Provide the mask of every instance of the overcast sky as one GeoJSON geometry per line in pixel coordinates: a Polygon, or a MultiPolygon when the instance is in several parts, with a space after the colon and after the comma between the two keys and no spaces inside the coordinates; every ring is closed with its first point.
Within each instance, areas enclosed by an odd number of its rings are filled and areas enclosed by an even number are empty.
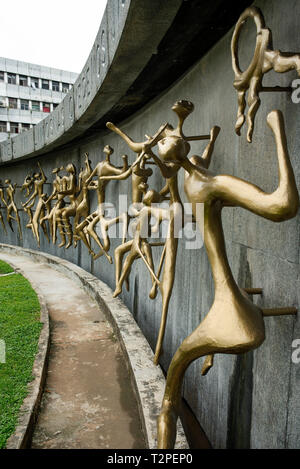
{"type": "Polygon", "coordinates": [[[4,57],[79,73],[82,69],[88,56],[96,36],[106,5],[106,0],[15,0],[0,0],[1,23],[0,28],[0,56],[4,57]]]}

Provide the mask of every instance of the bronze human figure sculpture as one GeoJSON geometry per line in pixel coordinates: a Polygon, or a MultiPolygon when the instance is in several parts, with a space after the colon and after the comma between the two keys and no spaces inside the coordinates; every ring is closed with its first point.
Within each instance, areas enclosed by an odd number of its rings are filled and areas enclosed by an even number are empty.
{"type": "MultiPolygon", "coordinates": [[[[12,220],[14,220],[17,222],[20,239],[22,240],[22,232],[20,218],[19,216],[17,207],[14,200],[15,192],[15,190],[17,186],[17,184],[12,185],[10,179],[6,179],[4,183],[8,186],[5,188],[6,192],[6,200],[5,202],[7,214],[7,221],[12,231],[13,231],[12,220]],[[14,212],[14,216],[13,217],[12,212],[14,212]]],[[[2,197],[2,201],[5,201],[4,197],[2,197]]]]}
{"type": "Polygon", "coordinates": [[[69,204],[61,208],[57,208],[55,212],[55,216],[60,232],[62,240],[59,246],[62,247],[63,245],[67,249],[72,245],[73,239],[73,231],[71,223],[70,218],[76,216],[76,198],[77,188],[76,171],[75,167],[73,163],[69,163],[65,169],[68,175],[63,177],[60,181],[60,186],[58,194],[62,196],[63,198],[68,197],[69,199],[69,204]],[[67,237],[67,245],[64,244],[67,237]]]}
{"type": "MultiPolygon", "coordinates": [[[[32,230],[34,237],[35,235],[33,224],[33,216],[32,209],[35,203],[34,197],[28,205],[24,204],[22,204],[23,208],[28,217],[28,221],[26,225],[26,228],[30,228],[32,230]]],[[[29,198],[33,190],[34,176],[32,176],[28,174],[25,178],[23,184],[21,188],[21,192],[25,191],[25,195],[29,198]]]]}
{"type": "MultiPolygon", "coordinates": [[[[1,206],[1,202],[0,205],[0,221],[5,232],[7,235],[7,232],[4,221],[3,216],[1,212],[2,207],[1,206]]],[[[3,189],[4,188],[0,187],[0,201],[2,201],[5,207],[7,207],[6,201],[4,197],[3,189]]],[[[0,182],[1,184],[1,180],[0,182]]]]}
{"type": "Polygon", "coordinates": [[[64,199],[65,195],[59,192],[65,188],[62,184],[62,178],[59,174],[59,172],[63,171],[65,167],[57,167],[52,170],[52,174],[54,174],[55,178],[53,181],[53,187],[51,195],[44,201],[45,205],[49,207],[48,213],[41,220],[41,222],[48,219],[52,241],[53,245],[56,243],[56,239],[57,227],[58,225],[61,238],[61,242],[60,246],[64,245],[66,241],[65,234],[63,228],[62,222],[60,216],[60,211],[65,205],[64,199]],[[51,209],[51,200],[56,200],[56,201],[51,209]]]}
{"type": "Polygon", "coordinates": [[[108,181],[114,176],[119,175],[128,169],[127,155],[123,155],[123,167],[118,167],[113,165],[110,160],[110,157],[114,150],[108,145],[104,147],[105,160],[99,162],[86,180],[87,187],[90,189],[95,189],[97,193],[98,206],[96,211],[86,217],[77,227],[77,235],[84,241],[83,236],[87,240],[86,244],[94,259],[103,255],[105,255],[111,264],[112,260],[111,256],[107,254],[110,247],[110,240],[108,234],[108,230],[111,225],[120,222],[120,216],[113,219],[107,219],[105,216],[105,192],[108,181]],[[92,250],[89,239],[90,237],[94,239],[100,250],[97,254],[92,250]],[[103,241],[100,240],[95,230],[97,223],[99,225],[103,241]],[[97,179],[93,181],[95,175],[97,179]],[[101,177],[105,175],[105,179],[101,177]]]}
{"type": "Polygon", "coordinates": [[[85,236],[81,237],[81,232],[77,232],[80,222],[81,218],[85,219],[89,214],[90,205],[89,200],[89,187],[88,180],[92,172],[92,169],[88,157],[88,153],[85,153],[85,167],[81,169],[78,178],[78,194],[75,201],[76,205],[76,211],[74,219],[74,234],[73,239],[74,247],[77,247],[77,241],[81,239],[85,243],[87,247],[90,247],[88,240],[85,236]]]}
{"type": "MultiPolygon", "coordinates": [[[[153,153],[152,149],[156,144],[160,145],[164,145],[165,139],[172,140],[176,146],[177,142],[184,142],[188,145],[188,141],[211,139],[203,155],[203,159],[209,161],[214,147],[214,143],[220,130],[216,127],[213,128],[210,135],[185,136],[183,132],[183,125],[186,118],[193,112],[194,106],[190,101],[184,100],[180,100],[173,105],[172,110],[176,113],[178,120],[178,124],[176,128],[167,123],[160,128],[154,137],[147,136],[147,140],[140,143],[135,142],[127,135],[113,124],[109,122],[105,125],[109,128],[121,136],[128,145],[130,149],[139,154],[144,151],[148,158],[151,157],[160,170],[162,175],[166,180],[166,187],[159,193],[162,195],[170,194],[169,223],[168,232],[158,268],[158,272],[155,277],[158,280],[162,270],[162,277],[161,281],[155,281],[149,297],[155,298],[157,285],[159,285],[162,297],[162,309],[161,322],[154,357],[154,363],[157,364],[162,350],[162,345],[165,331],[170,300],[174,283],[177,251],[178,245],[178,234],[176,231],[176,220],[182,219],[183,207],[178,189],[177,168],[174,172],[171,162],[167,165],[162,161],[153,153]]],[[[120,293],[119,285],[117,285],[115,294],[120,293]]],[[[116,272],[116,280],[120,276],[116,272]]]]}
{"type": "Polygon", "coordinates": [[[28,197],[29,197],[32,191],[33,187],[33,176],[32,176],[29,174],[25,177],[24,182],[21,188],[21,192],[25,191],[25,195],[28,197]]]}
{"type": "Polygon", "coordinates": [[[151,207],[152,203],[160,202],[163,198],[156,191],[146,192],[147,186],[145,183],[140,183],[140,190],[146,194],[143,200],[144,206],[136,212],[135,226],[133,239],[123,243],[115,249],[115,270],[116,286],[113,297],[115,297],[121,293],[123,282],[128,281],[128,277],[130,273],[133,262],[138,258],[142,258],[150,273],[153,286],[149,295],[152,299],[156,296],[157,285],[160,285],[160,282],[155,274],[152,253],[152,244],[148,242],[149,232],[149,220],[152,215],[157,219],[157,228],[163,219],[169,220],[170,214],[169,210],[157,207],[151,207]],[[126,253],[128,254],[123,265],[122,264],[123,258],[126,253]]]}
{"type": "Polygon", "coordinates": [[[27,213],[29,217],[30,221],[28,224],[32,229],[34,235],[38,243],[38,246],[40,246],[40,241],[39,226],[41,226],[44,233],[48,240],[49,241],[47,230],[44,219],[45,215],[44,196],[43,186],[47,179],[39,163],[38,164],[41,173],[35,173],[33,177],[33,183],[34,189],[31,195],[28,199],[23,205],[23,208],[27,213]],[[34,205],[31,202],[35,203],[37,199],[37,203],[35,209],[34,215],[32,217],[31,208],[34,205]]]}
{"type": "Polygon", "coordinates": [[[160,157],[166,165],[171,164],[174,171],[184,167],[185,173],[184,189],[195,214],[197,203],[204,203],[204,243],[211,266],[215,287],[214,301],[210,310],[202,322],[182,343],[174,355],[168,370],[164,397],[158,421],[158,448],[173,448],[176,436],[176,424],[181,405],[181,389],[185,371],[193,361],[203,356],[211,358],[214,353],[238,354],[257,348],[265,340],[264,311],[252,303],[235,282],[227,258],[221,216],[223,205],[239,206],[270,220],[278,222],[292,218],[296,215],[299,205],[299,198],[292,167],[289,159],[282,115],[280,111],[272,111],[267,118],[267,123],[274,133],[277,150],[279,173],[279,181],[277,189],[271,193],[266,193],[255,185],[241,179],[227,175],[214,175],[198,160],[194,162],[188,159],[189,145],[184,139],[167,138],[158,143],[160,157]]]}
{"type": "Polygon", "coordinates": [[[237,119],[235,127],[236,133],[240,136],[240,130],[245,121],[244,113],[246,106],[246,94],[248,90],[248,101],[247,124],[248,128],[247,135],[247,140],[251,143],[254,126],[254,121],[256,113],[260,105],[259,93],[263,91],[290,91],[286,88],[276,87],[263,87],[262,82],[264,74],[273,69],[276,72],[283,73],[295,69],[300,77],[300,54],[288,53],[283,53],[278,50],[273,50],[272,41],[272,34],[270,30],[265,27],[265,22],[261,11],[256,7],[249,7],[241,15],[235,27],[231,43],[232,65],[235,75],[235,79],[233,85],[237,91],[238,97],[238,110],[237,119]],[[255,51],[251,62],[245,71],[241,71],[238,58],[238,43],[242,26],[248,18],[252,18],[256,25],[257,31],[255,51]]]}

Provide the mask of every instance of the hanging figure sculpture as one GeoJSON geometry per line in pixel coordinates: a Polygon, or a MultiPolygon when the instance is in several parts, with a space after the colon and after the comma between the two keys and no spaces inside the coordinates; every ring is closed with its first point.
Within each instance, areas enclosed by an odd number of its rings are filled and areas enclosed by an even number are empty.
{"type": "Polygon", "coordinates": [[[90,246],[86,237],[82,238],[78,232],[77,234],[77,229],[81,219],[82,218],[86,219],[89,214],[90,207],[89,198],[89,189],[88,180],[92,172],[92,171],[88,157],[88,153],[85,153],[85,167],[81,169],[78,179],[78,194],[76,198],[76,211],[74,219],[74,230],[73,243],[75,248],[77,246],[78,240],[82,239],[88,248],[90,246]]]}
{"type": "Polygon", "coordinates": [[[29,197],[33,189],[33,183],[34,181],[33,176],[32,176],[29,174],[25,177],[24,182],[21,188],[21,192],[25,191],[25,195],[28,197],[29,197]]]}
{"type": "MultiPolygon", "coordinates": [[[[0,201],[2,201],[6,209],[7,206],[6,201],[4,197],[3,188],[0,187],[0,201]]],[[[1,214],[1,210],[2,208],[0,203],[0,221],[5,232],[6,235],[7,233],[7,232],[3,217],[2,212],[1,214]]]]}
{"type": "Polygon", "coordinates": [[[113,124],[109,122],[105,125],[122,137],[128,145],[130,149],[137,153],[144,151],[148,158],[151,157],[160,170],[162,175],[166,180],[166,186],[160,193],[161,195],[170,193],[169,220],[169,224],[167,236],[159,264],[158,273],[154,276],[158,280],[162,270],[162,280],[154,282],[152,289],[150,293],[150,298],[155,298],[158,284],[162,297],[162,311],[160,327],[154,357],[154,363],[158,364],[159,358],[162,351],[162,345],[165,331],[170,300],[174,284],[177,252],[178,245],[179,231],[183,226],[183,207],[178,188],[177,167],[174,169],[171,162],[167,165],[163,162],[152,152],[151,148],[157,144],[163,145],[166,138],[175,142],[184,140],[189,146],[188,141],[204,140],[211,139],[204,153],[203,158],[209,161],[214,147],[214,143],[219,132],[218,126],[213,128],[210,135],[185,136],[183,132],[183,125],[185,120],[195,108],[190,101],[184,100],[180,100],[173,105],[172,110],[176,113],[178,120],[178,124],[175,129],[168,123],[161,127],[154,137],[147,136],[147,140],[141,143],[133,142],[131,138],[113,124]]]}
{"type": "MultiPolygon", "coordinates": [[[[100,181],[119,180],[117,181],[128,179],[131,175],[132,196],[131,203],[132,201],[131,209],[131,213],[125,212],[120,215],[123,225],[123,230],[122,243],[115,250],[116,270],[115,274],[116,280],[116,286],[120,276],[120,271],[124,254],[130,250],[129,244],[124,241],[126,241],[127,231],[130,220],[136,216],[140,207],[144,192],[144,189],[147,184],[147,180],[153,173],[152,168],[146,168],[147,155],[144,155],[133,163],[131,167],[120,174],[112,176],[101,176],[100,181]]],[[[127,290],[129,291],[129,275],[126,275],[125,281],[127,290]]],[[[149,270],[149,263],[140,251],[140,257],[144,260],[149,270]]],[[[117,289],[117,285],[114,296],[117,296],[117,289]]],[[[151,260],[152,258],[152,252],[151,254],[151,260]]]]}
{"type": "Polygon", "coordinates": [[[122,244],[115,249],[115,271],[116,287],[113,296],[115,297],[121,293],[123,282],[128,280],[133,262],[138,258],[142,258],[150,273],[152,280],[152,288],[149,295],[152,300],[156,296],[157,286],[161,284],[155,274],[152,253],[152,249],[153,244],[148,241],[149,234],[149,221],[151,217],[155,217],[156,221],[156,226],[152,228],[152,232],[158,231],[159,224],[164,220],[169,220],[170,210],[157,207],[151,207],[151,204],[160,202],[164,199],[160,194],[155,191],[147,191],[148,185],[144,183],[140,183],[139,190],[144,193],[143,206],[139,211],[137,208],[134,233],[133,239],[122,244]],[[123,258],[126,253],[128,254],[123,265],[123,258]]]}
{"type": "MultiPolygon", "coordinates": [[[[33,235],[35,235],[33,225],[33,216],[32,209],[35,203],[35,199],[33,199],[28,205],[22,204],[24,210],[28,217],[28,221],[26,225],[26,228],[28,228],[32,229],[33,235]]],[[[25,194],[28,198],[31,195],[33,188],[34,177],[28,174],[25,178],[24,182],[21,188],[21,192],[25,191],[25,194]]]]}
{"type": "Polygon", "coordinates": [[[233,34],[231,44],[232,66],[235,75],[235,79],[233,85],[237,92],[238,98],[238,110],[235,130],[238,136],[245,121],[246,97],[248,91],[248,96],[247,100],[248,108],[246,119],[248,128],[247,133],[247,140],[251,143],[254,126],[254,120],[261,101],[259,96],[260,92],[291,91],[291,88],[286,88],[277,86],[269,87],[264,87],[262,83],[264,75],[272,70],[278,73],[283,73],[295,69],[300,77],[300,54],[296,54],[292,52],[282,52],[278,50],[273,50],[272,39],[272,34],[270,30],[266,28],[264,18],[259,8],[251,6],[242,13],[236,24],[233,34]],[[252,18],[255,23],[257,30],[255,50],[251,61],[247,69],[243,72],[240,68],[238,53],[238,44],[242,27],[248,18],[252,18]]]}
{"type": "MultiPolygon", "coordinates": [[[[6,202],[5,202],[7,213],[7,221],[12,231],[13,231],[12,220],[16,221],[18,225],[18,229],[20,238],[22,241],[22,233],[20,219],[16,205],[14,199],[15,194],[15,190],[17,186],[17,184],[12,185],[10,179],[6,179],[4,183],[8,186],[5,188],[6,192],[6,202]],[[15,216],[12,215],[12,212],[14,212],[15,216]]],[[[4,201],[5,200],[3,196],[2,201],[4,201]]]]}
{"type": "Polygon", "coordinates": [[[77,236],[79,236],[87,246],[91,255],[96,259],[104,254],[110,263],[112,263],[112,257],[107,253],[110,247],[110,240],[108,234],[108,230],[111,225],[122,221],[121,217],[117,217],[112,219],[105,218],[105,192],[107,184],[111,176],[119,175],[128,169],[127,155],[123,155],[123,167],[117,167],[111,164],[110,157],[114,150],[108,145],[103,150],[106,156],[105,160],[99,162],[85,182],[88,189],[95,189],[97,193],[97,209],[91,214],[86,217],[76,228],[77,236]],[[100,250],[97,254],[91,249],[90,238],[93,238],[96,243],[100,248],[100,250]],[[99,224],[102,240],[101,242],[95,230],[95,226],[99,224]],[[92,180],[94,176],[98,177],[96,181],[92,180]],[[106,176],[106,180],[102,180],[102,176],[106,176]]]}
{"type": "Polygon", "coordinates": [[[58,224],[61,237],[61,242],[60,247],[64,245],[66,241],[65,235],[61,221],[57,214],[59,210],[65,207],[64,196],[65,195],[60,193],[60,191],[66,188],[62,184],[62,178],[59,174],[59,172],[64,170],[64,167],[57,167],[52,170],[52,172],[55,176],[55,179],[53,181],[53,189],[51,194],[45,201],[44,199],[44,204],[49,207],[48,213],[40,220],[41,223],[48,219],[50,230],[50,234],[52,239],[52,243],[55,244],[56,243],[57,229],[58,224]],[[51,208],[51,200],[56,200],[55,205],[51,208]]]}
{"type": "Polygon", "coordinates": [[[60,181],[60,186],[58,194],[64,198],[67,197],[69,198],[69,204],[60,208],[56,209],[55,214],[55,220],[59,229],[62,241],[59,246],[60,247],[65,246],[66,250],[72,245],[73,239],[73,232],[72,225],[70,221],[70,217],[75,217],[76,213],[76,198],[77,188],[76,171],[75,167],[73,163],[69,163],[65,169],[68,174],[67,176],[63,176],[60,181]],[[67,244],[65,245],[66,238],[67,238],[67,244]]]}
{"type": "MultiPolygon", "coordinates": [[[[182,138],[168,137],[158,143],[159,156],[166,165],[172,164],[173,169],[185,168],[185,192],[195,214],[197,204],[204,204],[204,243],[211,266],[215,289],[214,299],[211,309],[197,328],[182,343],[174,355],[168,370],[164,397],[158,423],[158,448],[173,448],[176,437],[176,424],[181,406],[181,388],[186,370],[193,361],[203,356],[211,356],[216,353],[239,354],[258,348],[265,339],[264,310],[255,305],[238,286],[233,277],[227,258],[221,218],[221,211],[224,206],[242,207],[260,216],[276,222],[287,220],[295,216],[299,206],[299,198],[292,167],[289,159],[282,115],[280,111],[272,111],[267,118],[267,122],[275,137],[279,170],[279,181],[277,189],[271,193],[266,193],[255,185],[233,176],[225,175],[215,175],[207,170],[207,165],[200,164],[202,160],[192,161],[187,158],[190,148],[188,143],[182,138]]],[[[273,311],[273,315],[282,314],[279,307],[279,312],[273,311]]]]}
{"type": "Polygon", "coordinates": [[[49,238],[46,225],[44,219],[45,215],[44,194],[43,188],[45,183],[47,179],[43,171],[39,162],[38,161],[38,166],[40,170],[40,173],[35,173],[33,177],[33,184],[34,188],[32,193],[28,200],[23,204],[23,208],[27,213],[31,221],[27,224],[31,227],[39,247],[40,245],[40,240],[39,227],[40,225],[45,236],[49,242],[49,238]],[[35,202],[37,199],[37,203],[35,209],[34,215],[32,217],[31,208],[34,205],[30,202],[35,202]]]}

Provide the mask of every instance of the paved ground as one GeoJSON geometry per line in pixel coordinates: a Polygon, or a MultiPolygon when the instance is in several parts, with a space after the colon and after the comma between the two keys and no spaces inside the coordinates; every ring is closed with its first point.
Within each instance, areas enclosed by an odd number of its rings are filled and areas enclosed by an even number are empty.
{"type": "Polygon", "coordinates": [[[89,297],[82,288],[46,264],[32,262],[29,258],[4,253],[0,253],[0,258],[7,262],[11,261],[25,272],[28,279],[37,284],[47,303],[50,316],[51,332],[51,345],[47,379],[39,417],[33,437],[32,448],[62,448],[66,449],[83,448],[117,448],[146,448],[141,428],[137,406],[122,352],[111,327],[96,302],[89,297]]]}

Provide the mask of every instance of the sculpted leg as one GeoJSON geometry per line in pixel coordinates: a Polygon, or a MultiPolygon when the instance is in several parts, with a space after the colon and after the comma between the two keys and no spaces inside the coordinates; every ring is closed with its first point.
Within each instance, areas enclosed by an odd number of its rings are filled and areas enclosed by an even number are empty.
{"type": "Polygon", "coordinates": [[[2,214],[0,212],[0,221],[5,232],[7,235],[7,232],[4,222],[2,214]]]}
{"type": "Polygon", "coordinates": [[[235,126],[235,130],[237,135],[240,135],[240,130],[244,123],[245,119],[244,113],[245,111],[246,105],[246,101],[245,97],[246,93],[243,89],[243,91],[238,91],[238,109],[237,120],[235,126]]]}
{"type": "Polygon", "coordinates": [[[126,252],[128,252],[131,248],[133,242],[132,240],[118,246],[115,250],[115,282],[116,286],[118,285],[122,268],[123,258],[126,252]]]}
{"type": "MultiPolygon", "coordinates": [[[[163,265],[165,257],[166,248],[166,244],[164,244],[164,246],[160,260],[159,266],[158,269],[156,276],[158,279],[160,276],[163,265]]],[[[156,281],[153,285],[149,294],[150,299],[154,299],[156,297],[157,293],[157,285],[156,281]]]]}
{"type": "Polygon", "coordinates": [[[259,88],[261,85],[261,78],[259,78],[253,77],[251,80],[248,93],[248,103],[249,107],[247,115],[247,123],[248,127],[247,136],[248,143],[252,141],[252,136],[254,128],[254,119],[261,102],[258,93],[259,88]]]}
{"type": "Polygon", "coordinates": [[[115,291],[113,295],[114,297],[118,296],[121,292],[123,283],[126,279],[130,273],[131,268],[132,264],[136,258],[140,257],[139,256],[138,252],[135,250],[129,253],[124,262],[121,275],[117,284],[116,287],[115,291]]]}
{"type": "MultiPolygon", "coordinates": [[[[142,249],[142,250],[144,253],[147,261],[152,270],[154,271],[154,265],[153,261],[152,252],[150,245],[146,242],[143,242],[142,249]]],[[[150,293],[151,295],[152,290],[155,289],[155,285],[157,285],[157,283],[153,275],[151,275],[152,283],[152,288],[150,293]]]]}
{"type": "Polygon", "coordinates": [[[57,218],[59,219],[56,219],[58,228],[60,234],[61,240],[61,244],[60,242],[59,247],[63,247],[65,245],[66,241],[65,233],[63,224],[61,218],[57,218]]]}
{"type": "MultiPolygon", "coordinates": [[[[95,225],[99,222],[101,216],[97,215],[90,221],[89,221],[87,226],[86,229],[87,234],[92,238],[93,238],[97,245],[100,247],[101,251],[104,251],[104,248],[97,235],[94,229],[95,225]]],[[[100,254],[103,255],[103,252],[100,254]]]]}
{"type": "Polygon", "coordinates": [[[154,359],[154,363],[157,364],[162,350],[162,345],[165,332],[169,303],[171,296],[174,282],[175,274],[175,270],[176,258],[178,243],[178,238],[169,237],[166,241],[165,261],[163,275],[160,288],[161,288],[162,300],[162,311],[161,322],[156,346],[154,359]]]}
{"type": "Polygon", "coordinates": [[[66,217],[62,220],[65,227],[65,232],[67,236],[68,242],[66,246],[64,247],[67,249],[72,245],[73,235],[72,226],[68,217],[66,217]]]}
{"type": "Polygon", "coordinates": [[[47,227],[45,221],[45,210],[42,206],[39,217],[39,223],[48,242],[50,242],[50,240],[48,234],[47,227]]]}
{"type": "Polygon", "coordinates": [[[167,376],[166,387],[161,410],[158,420],[158,449],[169,449],[174,448],[176,437],[176,431],[177,421],[181,405],[181,392],[182,384],[185,372],[189,365],[196,359],[209,354],[213,351],[206,336],[201,334],[201,324],[190,336],[186,338],[176,352],[171,362],[167,376]]]}
{"type": "Polygon", "coordinates": [[[38,246],[40,246],[39,226],[37,218],[38,216],[38,212],[36,211],[33,217],[33,221],[32,222],[34,235],[38,243],[38,246]]]}

